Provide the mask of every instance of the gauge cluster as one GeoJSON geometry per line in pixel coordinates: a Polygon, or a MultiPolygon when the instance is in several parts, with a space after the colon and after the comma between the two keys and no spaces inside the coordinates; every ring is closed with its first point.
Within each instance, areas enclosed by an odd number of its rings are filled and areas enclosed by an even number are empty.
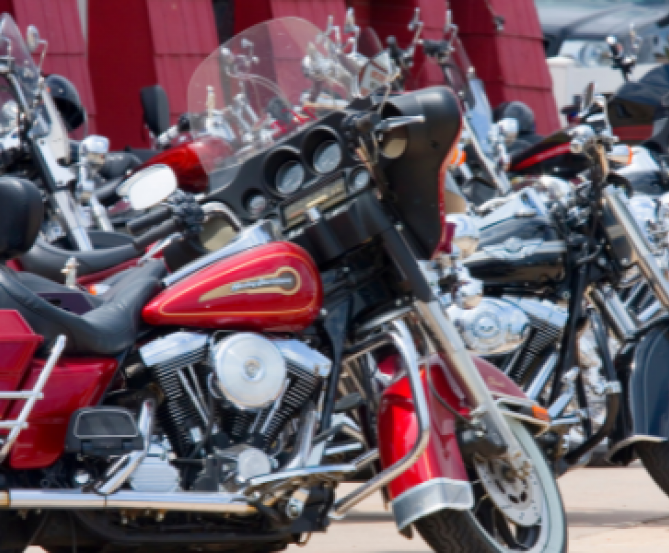
{"type": "Polygon", "coordinates": [[[209,198],[224,202],[249,222],[262,218],[275,218],[281,221],[283,227],[287,229],[298,225],[306,220],[306,212],[314,207],[321,211],[328,210],[371,185],[372,179],[369,172],[356,156],[339,131],[339,126],[344,114],[332,113],[320,120],[318,124],[302,133],[289,137],[270,150],[248,160],[233,171],[212,174],[209,198]]]}

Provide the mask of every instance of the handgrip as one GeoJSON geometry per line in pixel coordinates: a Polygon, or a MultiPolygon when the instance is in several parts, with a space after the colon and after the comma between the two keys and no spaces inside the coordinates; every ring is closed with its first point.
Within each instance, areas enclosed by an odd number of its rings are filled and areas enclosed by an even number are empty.
{"type": "Polygon", "coordinates": [[[146,229],[147,229],[163,222],[172,216],[172,209],[168,206],[162,206],[162,204],[147,214],[134,219],[127,223],[126,227],[130,234],[137,235],[146,229]]]}
{"type": "Polygon", "coordinates": [[[178,219],[172,218],[155,227],[133,241],[136,249],[141,251],[152,244],[178,231],[180,227],[178,219]]]}

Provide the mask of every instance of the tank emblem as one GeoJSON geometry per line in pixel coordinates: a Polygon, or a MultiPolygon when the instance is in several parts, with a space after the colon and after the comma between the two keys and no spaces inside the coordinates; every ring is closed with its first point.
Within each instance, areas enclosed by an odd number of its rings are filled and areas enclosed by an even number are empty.
{"type": "Polygon", "coordinates": [[[200,303],[234,295],[243,294],[259,294],[276,293],[284,295],[294,295],[300,290],[301,280],[299,273],[294,269],[290,267],[281,267],[275,272],[269,275],[257,276],[221,286],[207,292],[198,299],[200,303]]]}

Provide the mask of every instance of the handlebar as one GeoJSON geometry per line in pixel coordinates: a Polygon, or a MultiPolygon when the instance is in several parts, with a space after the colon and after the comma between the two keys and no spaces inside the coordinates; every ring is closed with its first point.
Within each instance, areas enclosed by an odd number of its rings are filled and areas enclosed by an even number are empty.
{"type": "Polygon", "coordinates": [[[164,221],[172,217],[172,210],[170,206],[161,205],[149,213],[139,217],[127,223],[126,228],[133,235],[137,235],[143,231],[164,221]]]}
{"type": "Polygon", "coordinates": [[[142,251],[152,244],[180,230],[181,224],[177,218],[173,217],[161,223],[159,226],[153,228],[133,241],[135,247],[138,251],[142,251]]]}

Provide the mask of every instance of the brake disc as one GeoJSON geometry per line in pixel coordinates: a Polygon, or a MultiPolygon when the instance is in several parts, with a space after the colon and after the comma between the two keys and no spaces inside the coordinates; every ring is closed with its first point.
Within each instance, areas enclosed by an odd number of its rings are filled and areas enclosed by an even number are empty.
{"type": "Polygon", "coordinates": [[[543,490],[534,468],[530,469],[528,476],[522,478],[515,476],[504,461],[498,458],[494,459],[481,460],[477,458],[473,462],[483,485],[490,498],[506,518],[518,525],[527,527],[535,525],[541,520],[543,505],[543,490]]]}

